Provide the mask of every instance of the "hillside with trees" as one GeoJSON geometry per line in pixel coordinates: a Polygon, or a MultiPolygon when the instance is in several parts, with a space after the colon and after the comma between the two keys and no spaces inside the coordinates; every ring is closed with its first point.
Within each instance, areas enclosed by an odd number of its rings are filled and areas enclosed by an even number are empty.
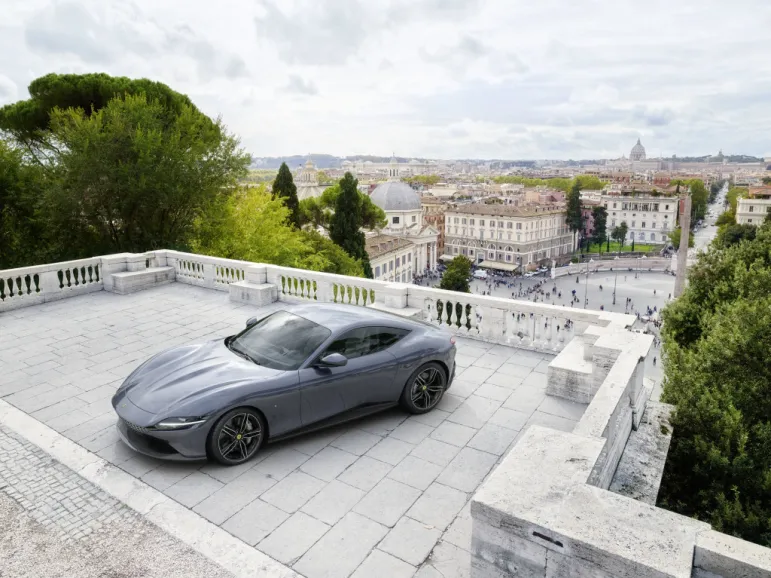
{"type": "Polygon", "coordinates": [[[753,230],[753,235],[729,244],[716,242],[707,253],[701,254],[688,275],[689,283],[683,295],[663,310],[663,338],[664,378],[662,400],[676,406],[672,420],[673,436],[659,496],[659,506],[709,522],[716,530],[771,547],[771,351],[768,346],[771,341],[771,224],[767,223],[753,230]]]}

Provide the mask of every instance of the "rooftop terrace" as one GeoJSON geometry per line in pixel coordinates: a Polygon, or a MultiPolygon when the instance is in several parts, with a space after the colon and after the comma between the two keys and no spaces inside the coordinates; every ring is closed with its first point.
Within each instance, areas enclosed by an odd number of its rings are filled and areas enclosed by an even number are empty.
{"type": "MultiPolygon", "coordinates": [[[[23,424],[44,423],[28,440],[56,439],[53,429],[79,446],[78,473],[117,482],[113,494],[160,524],[169,508],[138,496],[164,495],[185,511],[177,530],[202,518],[238,538],[242,548],[255,549],[286,566],[264,576],[352,577],[454,577],[591,575],[596,576],[767,576],[771,561],[763,550],[711,531],[708,526],[608,491],[630,435],[640,424],[653,383],[643,375],[652,337],[630,331],[632,316],[436,290],[168,251],[137,255],[123,254],[0,272],[0,398],[0,423],[16,420],[16,433],[25,436],[23,424]],[[437,409],[423,416],[409,416],[396,410],[266,447],[253,461],[230,469],[213,464],[167,463],[136,455],[118,441],[110,398],[125,376],[148,356],[171,346],[232,334],[257,312],[296,300],[347,302],[425,319],[457,335],[459,374],[437,409]]],[[[187,539],[205,550],[207,540],[187,539]]]]}

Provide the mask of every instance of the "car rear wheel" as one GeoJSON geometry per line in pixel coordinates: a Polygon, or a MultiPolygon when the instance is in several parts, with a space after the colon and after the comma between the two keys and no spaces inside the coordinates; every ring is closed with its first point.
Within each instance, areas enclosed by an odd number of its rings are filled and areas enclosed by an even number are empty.
{"type": "Polygon", "coordinates": [[[405,386],[400,401],[402,406],[412,414],[423,414],[434,408],[439,402],[444,394],[446,388],[447,378],[443,368],[437,362],[430,362],[419,367],[412,375],[405,386]]]}
{"type": "Polygon", "coordinates": [[[237,465],[245,462],[255,455],[264,441],[266,429],[264,420],[258,412],[249,408],[238,408],[228,412],[220,418],[212,429],[208,444],[209,455],[223,465],[237,465]]]}

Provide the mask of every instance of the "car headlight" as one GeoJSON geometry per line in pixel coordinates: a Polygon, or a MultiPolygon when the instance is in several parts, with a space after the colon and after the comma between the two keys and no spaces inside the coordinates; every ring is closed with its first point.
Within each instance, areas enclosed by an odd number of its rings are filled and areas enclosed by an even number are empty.
{"type": "Polygon", "coordinates": [[[162,420],[151,429],[160,430],[176,430],[189,428],[193,426],[201,424],[206,421],[206,417],[173,417],[162,420]]]}

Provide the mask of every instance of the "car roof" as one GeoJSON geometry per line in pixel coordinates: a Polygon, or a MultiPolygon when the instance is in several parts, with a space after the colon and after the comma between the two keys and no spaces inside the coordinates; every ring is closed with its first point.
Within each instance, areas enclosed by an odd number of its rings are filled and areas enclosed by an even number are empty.
{"type": "Polygon", "coordinates": [[[408,329],[425,328],[426,324],[416,320],[412,320],[390,313],[362,306],[330,303],[304,303],[302,304],[288,304],[280,309],[290,312],[327,328],[335,332],[343,329],[371,325],[383,325],[408,329]]]}

